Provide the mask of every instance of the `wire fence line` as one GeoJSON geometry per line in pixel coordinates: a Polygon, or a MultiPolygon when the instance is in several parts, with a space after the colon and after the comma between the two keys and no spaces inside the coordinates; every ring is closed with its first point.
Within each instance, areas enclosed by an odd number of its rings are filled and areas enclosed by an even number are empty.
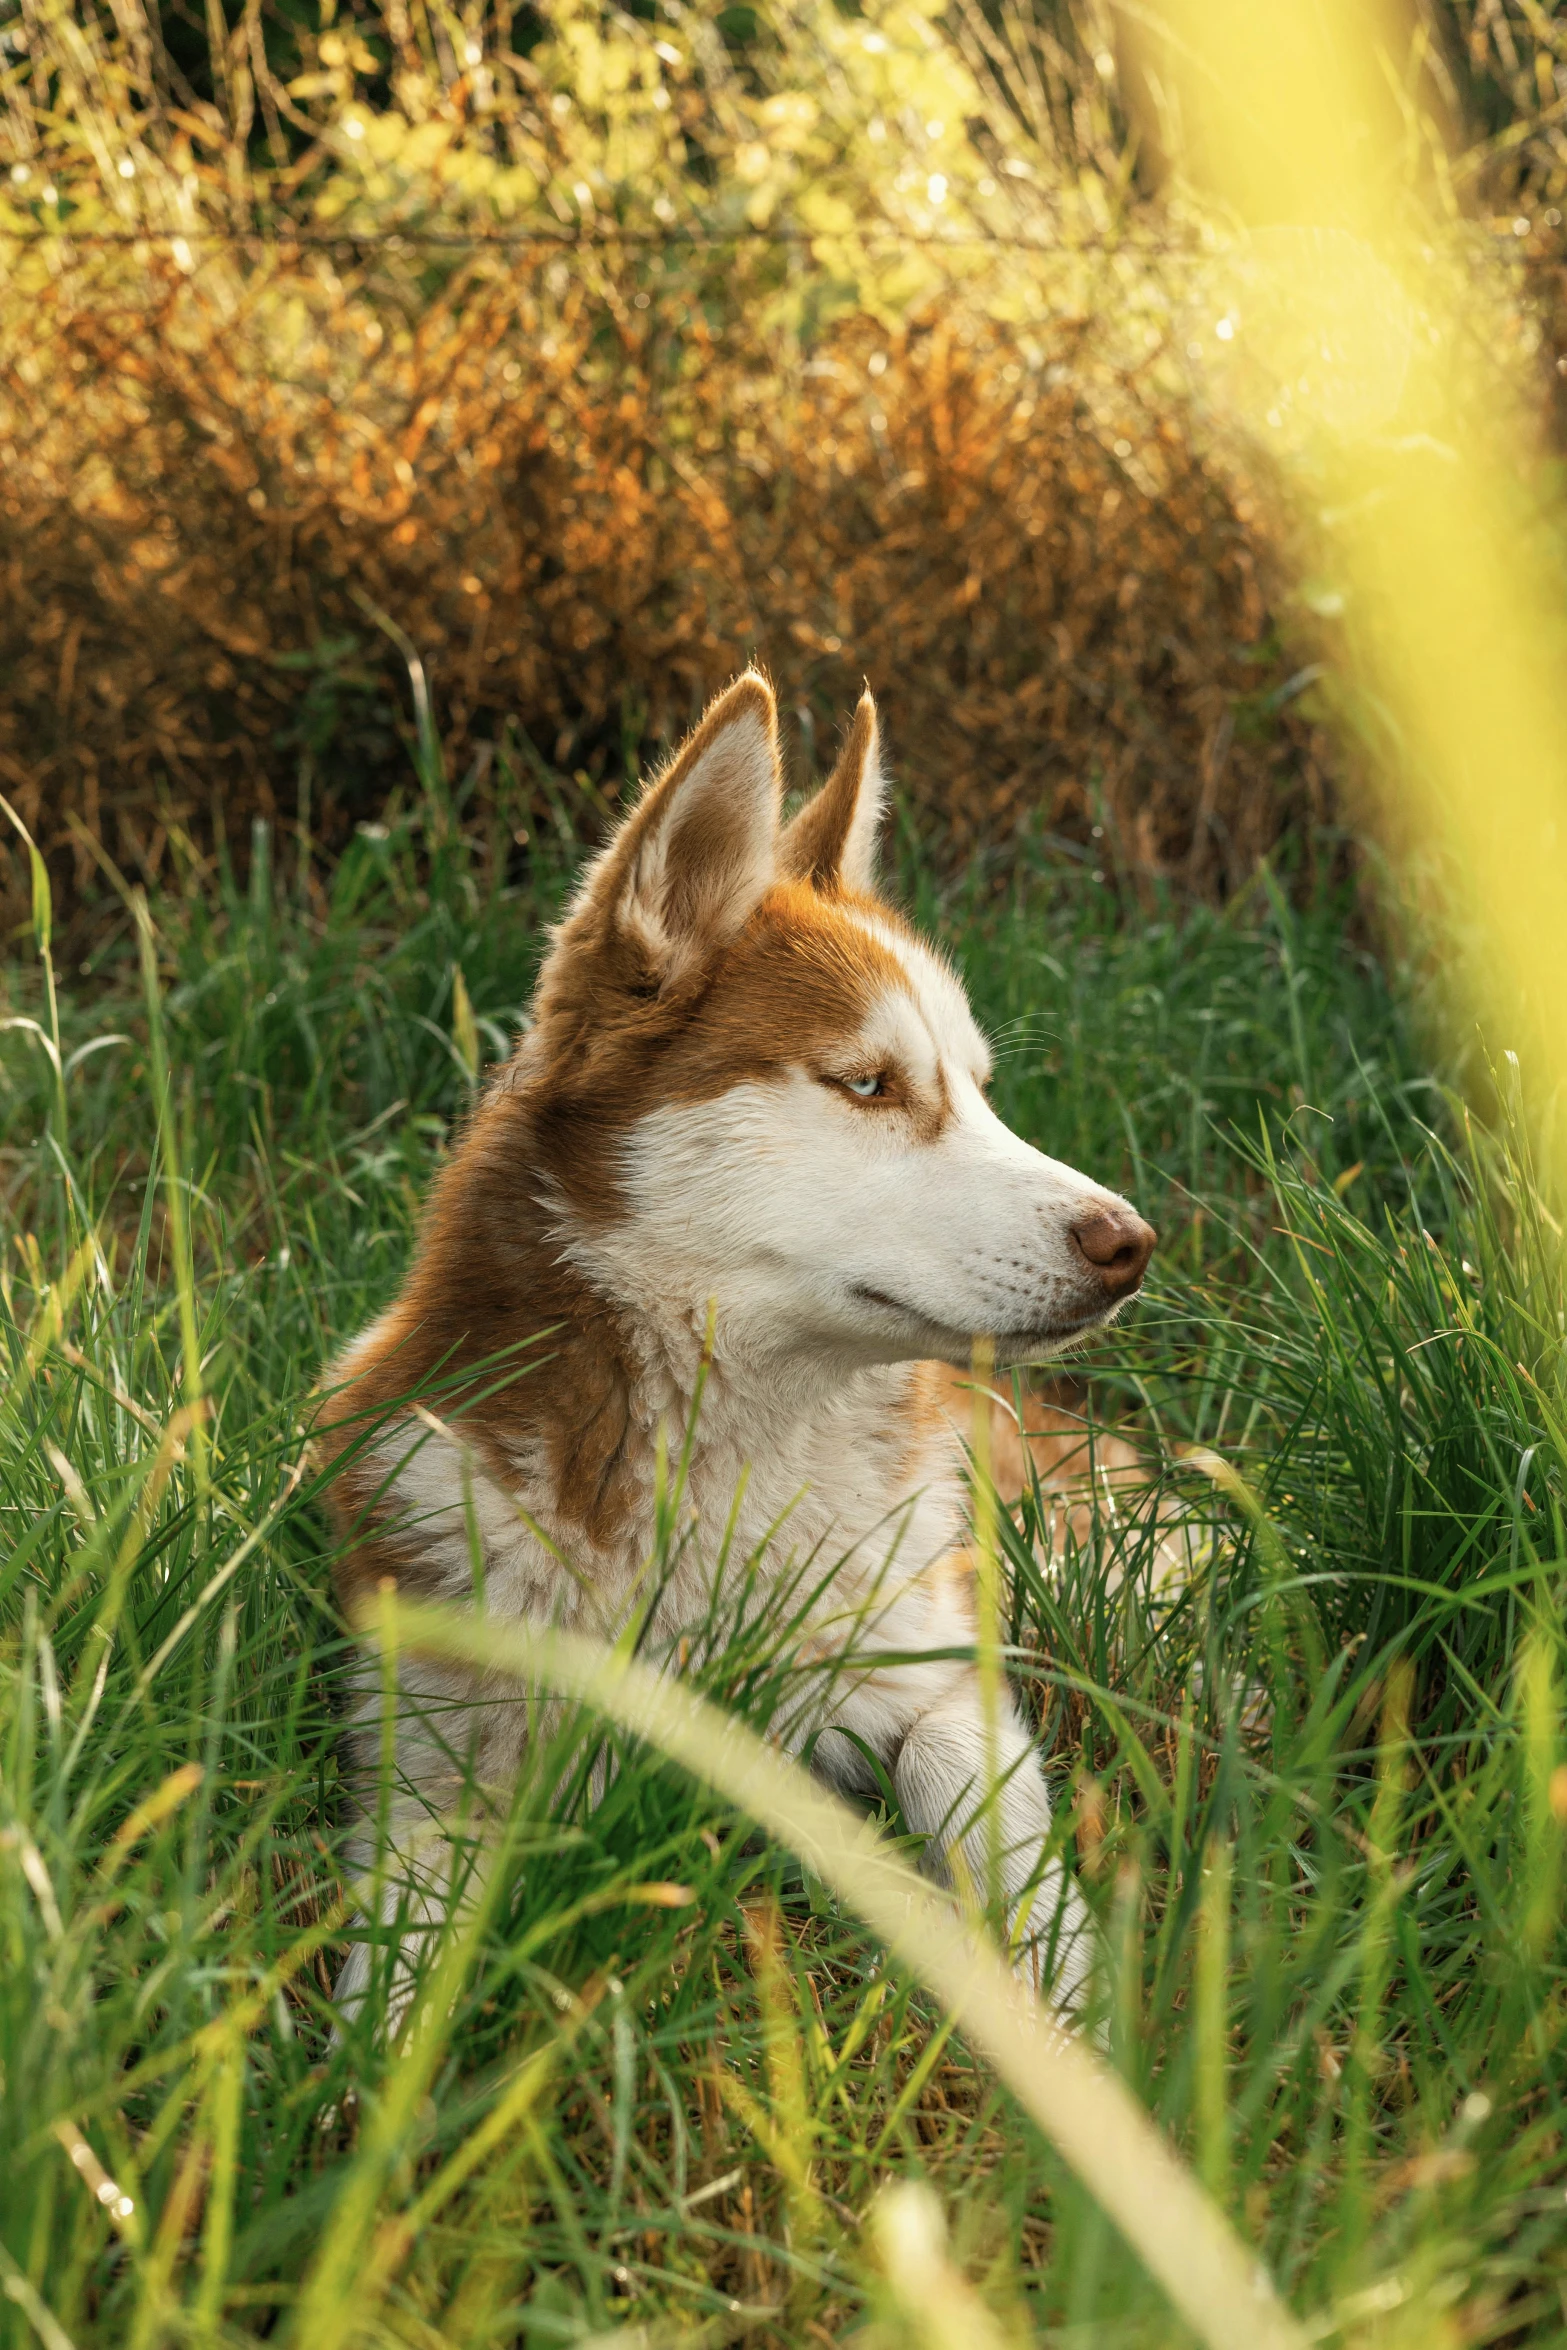
{"type": "MultiPolygon", "coordinates": [[[[378,247],[396,251],[411,245],[458,250],[491,248],[542,249],[711,249],[740,244],[810,250],[828,244],[850,244],[878,251],[998,250],[1056,255],[1062,243],[1039,236],[976,230],[935,235],[894,230],[733,228],[648,230],[620,226],[579,230],[543,228],[489,232],[409,228],[367,231],[284,228],[172,227],[77,231],[64,224],[25,230],[0,226],[0,244],[124,247],[169,243],[298,247],[378,247]]],[[[1078,245],[1106,246],[1122,240],[1109,230],[1099,237],[1073,240],[1078,245]]]]}

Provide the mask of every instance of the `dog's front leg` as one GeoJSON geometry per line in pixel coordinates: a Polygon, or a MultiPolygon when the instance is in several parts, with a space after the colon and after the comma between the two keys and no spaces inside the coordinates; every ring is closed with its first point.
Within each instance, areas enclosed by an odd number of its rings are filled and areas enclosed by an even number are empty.
{"type": "Polygon", "coordinates": [[[435,1957],[478,1895],[484,1860],[471,1821],[455,1812],[449,1818],[433,1815],[422,1802],[403,1798],[393,1806],[385,1834],[361,1833],[349,1845],[346,1857],[365,1906],[359,1931],[338,1974],[334,1991],[339,2033],[357,2017],[370,1995],[378,1966],[386,1974],[381,1996],[375,2002],[379,2025],[388,2040],[395,2038],[435,1957]]]}
{"type": "Polygon", "coordinates": [[[361,1927],[338,1976],[334,1997],[341,2030],[369,2001],[388,2040],[396,2036],[417,1993],[454,1932],[460,1932],[482,1894],[493,1854],[496,1829],[522,1766],[527,1712],[512,1696],[498,1697],[465,1668],[404,1655],[391,1693],[365,1678],[349,1743],[358,1823],[344,1857],[362,1912],[361,1927]]]}
{"type": "Polygon", "coordinates": [[[956,1880],[982,1900],[989,1896],[991,1869],[998,1864],[1009,1934],[1020,1971],[1058,2011],[1080,2015],[1089,1998],[1096,1948],[1094,1928],[1082,1896],[1059,1859],[1040,1866],[1051,1823],[1050,1803],[1037,1753],[1011,1701],[1003,1696],[995,1722],[992,1755],[978,1673],[972,1673],[909,1724],[894,1759],[893,1782],[908,1826],[931,1840],[932,1866],[950,1883],[956,1880]],[[993,1761],[996,1785],[988,1791],[988,1771],[993,1761]]]}

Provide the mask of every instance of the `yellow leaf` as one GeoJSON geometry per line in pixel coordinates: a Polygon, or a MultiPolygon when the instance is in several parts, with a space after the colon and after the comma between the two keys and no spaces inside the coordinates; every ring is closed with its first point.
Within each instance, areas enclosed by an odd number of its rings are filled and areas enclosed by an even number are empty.
{"type": "Polygon", "coordinates": [[[480,1064],[480,1042],[472,1004],[460,966],[453,966],[453,1035],[458,1055],[471,1080],[477,1081],[480,1064]]]}

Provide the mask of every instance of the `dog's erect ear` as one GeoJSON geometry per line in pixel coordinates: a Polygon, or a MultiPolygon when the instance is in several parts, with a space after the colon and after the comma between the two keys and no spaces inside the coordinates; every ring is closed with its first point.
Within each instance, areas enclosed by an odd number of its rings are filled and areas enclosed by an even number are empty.
{"type": "Polygon", "coordinates": [[[867,689],[859,702],[847,740],[828,780],[785,829],[779,844],[780,869],[791,878],[813,881],[820,888],[842,887],[866,894],[875,888],[875,850],[886,787],[880,759],[879,728],[874,700],[867,689]]]}
{"type": "Polygon", "coordinates": [[[663,978],[740,928],[777,875],[778,818],[781,790],[774,695],[764,678],[750,670],[714,702],[669,769],[649,786],[604,860],[593,890],[617,931],[640,950],[652,972],[663,978]]]}

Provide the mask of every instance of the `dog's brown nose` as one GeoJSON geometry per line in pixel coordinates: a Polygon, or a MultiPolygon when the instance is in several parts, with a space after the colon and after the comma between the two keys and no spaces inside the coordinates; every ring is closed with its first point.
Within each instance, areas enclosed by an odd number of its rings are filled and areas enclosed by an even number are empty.
{"type": "Polygon", "coordinates": [[[1072,1236],[1085,1261],[1096,1270],[1107,1294],[1115,1300],[1130,1294],[1141,1282],[1157,1240],[1157,1232],[1131,1209],[1106,1209],[1090,1215],[1072,1228],[1072,1236]]]}

